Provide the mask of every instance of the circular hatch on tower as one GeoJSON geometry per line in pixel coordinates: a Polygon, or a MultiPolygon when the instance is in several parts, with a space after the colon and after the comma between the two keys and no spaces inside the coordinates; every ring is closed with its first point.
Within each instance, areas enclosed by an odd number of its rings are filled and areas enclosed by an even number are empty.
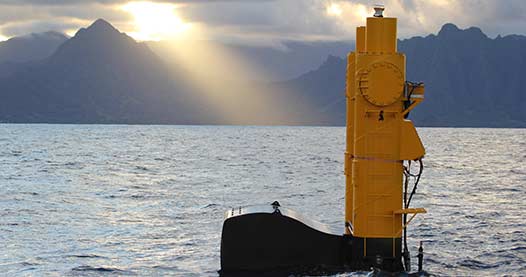
{"type": "Polygon", "coordinates": [[[387,106],[393,104],[402,96],[404,88],[404,80],[403,73],[393,64],[385,62],[378,62],[372,64],[360,74],[359,85],[360,93],[367,101],[376,106],[387,106]]]}

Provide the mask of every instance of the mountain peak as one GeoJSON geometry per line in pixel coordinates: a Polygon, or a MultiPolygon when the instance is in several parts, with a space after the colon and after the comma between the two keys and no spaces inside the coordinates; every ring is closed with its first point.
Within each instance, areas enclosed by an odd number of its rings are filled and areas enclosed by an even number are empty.
{"type": "Polygon", "coordinates": [[[345,60],[337,56],[335,56],[331,54],[329,54],[325,60],[319,67],[318,69],[328,69],[335,66],[336,65],[338,65],[342,63],[345,63],[345,60]]]}
{"type": "Polygon", "coordinates": [[[484,39],[488,37],[483,33],[481,29],[477,27],[472,27],[465,29],[460,29],[455,25],[451,23],[446,23],[448,24],[443,25],[441,29],[438,34],[438,37],[446,38],[463,39],[468,39],[473,40],[484,39]]]}
{"type": "Polygon", "coordinates": [[[94,31],[115,32],[119,32],[116,28],[112,26],[109,22],[103,19],[98,19],[90,25],[86,30],[94,31]]]}
{"type": "Polygon", "coordinates": [[[121,32],[104,19],[98,19],[86,28],[82,28],[76,33],[74,37],[68,40],[60,46],[51,58],[53,59],[76,59],[80,56],[96,55],[100,57],[105,55],[110,56],[114,56],[116,52],[125,55],[124,49],[134,52],[130,49],[140,48],[132,38],[121,32]]]}
{"type": "Polygon", "coordinates": [[[0,43],[0,63],[5,62],[10,62],[23,63],[33,61],[41,60],[48,57],[62,44],[70,38],[62,33],[51,31],[47,32],[39,33],[32,33],[21,36],[12,37],[6,41],[0,43]]]}
{"type": "Polygon", "coordinates": [[[448,23],[444,24],[438,34],[440,36],[446,35],[451,33],[455,33],[461,31],[455,24],[451,23],[448,23]]]}
{"type": "Polygon", "coordinates": [[[345,64],[345,60],[337,56],[330,54],[329,54],[324,62],[319,66],[318,70],[330,70],[336,67],[337,68],[339,68],[340,65],[345,64]]]}
{"type": "Polygon", "coordinates": [[[126,40],[131,39],[117,29],[113,26],[107,21],[103,19],[98,19],[91,24],[91,25],[86,28],[82,28],[75,34],[74,39],[78,39],[96,41],[109,41],[122,40],[125,36],[126,40]]]}

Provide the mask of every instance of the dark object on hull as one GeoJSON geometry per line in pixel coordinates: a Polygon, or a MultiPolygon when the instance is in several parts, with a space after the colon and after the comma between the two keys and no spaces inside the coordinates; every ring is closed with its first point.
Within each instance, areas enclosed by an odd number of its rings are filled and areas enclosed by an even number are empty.
{"type": "MultiPolygon", "coordinates": [[[[362,270],[367,272],[373,268],[399,272],[403,270],[400,257],[385,258],[392,253],[384,253],[386,249],[392,249],[393,240],[379,239],[368,239],[366,252],[372,255],[364,257],[363,239],[350,236],[338,235],[323,224],[307,219],[293,211],[279,207],[279,203],[274,202],[272,206],[257,206],[233,209],[227,212],[227,218],[224,222],[221,241],[221,268],[220,275],[225,276],[247,276],[245,274],[263,276],[286,276],[290,274],[311,275],[320,275],[335,274],[341,272],[362,270]]],[[[401,240],[395,240],[395,247],[400,250],[401,240]]]]}

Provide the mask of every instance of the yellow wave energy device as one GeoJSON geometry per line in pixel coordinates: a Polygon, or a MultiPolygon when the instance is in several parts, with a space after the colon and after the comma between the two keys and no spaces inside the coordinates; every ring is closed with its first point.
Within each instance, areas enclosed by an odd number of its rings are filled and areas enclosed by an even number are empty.
{"type": "MultiPolygon", "coordinates": [[[[228,211],[223,227],[221,243],[221,275],[243,272],[258,273],[278,272],[302,274],[316,274],[375,269],[393,272],[411,272],[410,256],[407,245],[407,226],[417,214],[427,212],[422,208],[411,208],[410,204],[423,169],[422,158],[426,153],[413,124],[408,118],[409,112],[424,99],[424,87],[422,83],[406,82],[405,56],[397,51],[397,19],[383,17],[383,7],[376,7],[374,16],[367,18],[366,25],[356,28],[356,49],[348,55],[345,96],[347,109],[346,146],[344,171],[345,177],[345,227],[343,234],[331,231],[329,227],[307,219],[283,207],[276,201],[269,206],[257,206],[238,208],[228,211]],[[417,174],[411,172],[411,163],[419,163],[417,174]],[[412,179],[414,183],[411,189],[408,181],[412,179]]],[[[419,251],[419,271],[422,270],[422,247],[419,251]]]]}

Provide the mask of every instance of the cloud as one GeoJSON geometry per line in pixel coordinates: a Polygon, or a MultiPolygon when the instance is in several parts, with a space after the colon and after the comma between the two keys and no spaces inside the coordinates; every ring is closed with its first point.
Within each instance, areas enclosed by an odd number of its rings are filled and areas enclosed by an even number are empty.
{"type": "Polygon", "coordinates": [[[509,0],[505,1],[493,0],[433,0],[429,1],[421,0],[389,0],[384,2],[387,9],[387,15],[399,17],[399,32],[403,37],[407,37],[415,35],[424,35],[430,33],[436,33],[444,23],[453,23],[463,28],[474,26],[480,27],[486,33],[491,36],[495,36],[499,34],[524,33],[524,27],[526,27],[525,12],[526,2],[522,0],[509,0]],[[509,20],[512,18],[522,18],[519,20],[509,20]]]}
{"type": "MultiPolygon", "coordinates": [[[[386,15],[399,17],[399,36],[403,38],[418,35],[424,35],[437,32],[443,24],[451,22],[463,27],[478,26],[489,35],[517,33],[524,34],[526,27],[526,1],[520,0],[387,0],[381,1],[359,0],[270,0],[266,1],[228,0],[219,1],[207,0],[189,0],[167,1],[159,0],[153,2],[165,2],[177,4],[177,13],[185,21],[201,27],[210,38],[221,40],[232,40],[253,43],[272,44],[285,40],[353,40],[355,27],[364,24],[364,17],[372,14],[372,4],[382,1],[386,8],[386,15]]],[[[127,32],[133,32],[133,17],[117,7],[129,1],[125,0],[0,0],[0,34],[7,37],[43,31],[49,28],[65,32],[84,27],[97,18],[105,18],[121,30],[127,32]]]]}
{"type": "MultiPolygon", "coordinates": [[[[206,24],[209,34],[228,40],[258,39],[264,42],[286,40],[352,40],[353,28],[347,28],[341,24],[344,20],[332,17],[327,12],[329,1],[312,0],[304,1],[290,1],[283,0],[256,3],[252,2],[216,2],[203,5],[185,5],[180,8],[180,14],[187,20],[191,22],[200,22],[206,24]]],[[[354,18],[348,18],[347,23],[350,19],[355,22],[354,18]]]]}
{"type": "MultiPolygon", "coordinates": [[[[1,0],[0,4],[5,5],[14,5],[18,6],[23,5],[38,5],[42,6],[53,5],[66,5],[89,4],[97,3],[106,4],[120,4],[130,2],[130,0],[1,0]]],[[[149,2],[170,3],[176,4],[187,3],[200,4],[204,3],[231,2],[260,2],[275,1],[273,0],[148,0],[149,2]]]]}
{"type": "Polygon", "coordinates": [[[68,5],[89,4],[98,3],[107,4],[111,4],[127,2],[123,0],[122,1],[116,0],[1,0],[0,4],[5,5],[23,6],[28,5],[38,6],[59,5],[68,5]]]}
{"type": "Polygon", "coordinates": [[[86,2],[73,5],[64,5],[52,4],[59,1],[53,1],[50,0],[41,2],[54,2],[50,5],[46,5],[40,2],[38,5],[31,5],[29,1],[22,1],[17,5],[4,1],[0,1],[0,34],[9,37],[23,35],[33,32],[40,32],[52,30],[71,33],[71,32],[88,25],[98,18],[105,18],[118,26],[118,25],[125,26],[132,19],[130,15],[121,11],[113,4],[111,5],[94,2],[86,2]]]}
{"type": "Polygon", "coordinates": [[[204,23],[214,34],[218,34],[224,37],[233,36],[254,37],[255,33],[266,39],[282,40],[287,39],[302,39],[353,40],[356,26],[365,24],[365,17],[372,15],[373,4],[379,2],[384,4],[386,8],[386,16],[398,17],[399,27],[399,36],[405,38],[417,35],[425,35],[438,32],[443,24],[451,22],[456,24],[463,28],[474,26],[480,27],[490,36],[515,33],[524,34],[526,25],[526,1],[520,0],[509,0],[505,1],[491,0],[387,0],[381,1],[359,0],[350,1],[346,0],[305,0],[299,1],[278,0],[260,3],[252,2],[220,1],[197,5],[184,5],[181,9],[181,13],[187,20],[204,23]],[[334,13],[335,6],[340,12],[334,13]]]}

